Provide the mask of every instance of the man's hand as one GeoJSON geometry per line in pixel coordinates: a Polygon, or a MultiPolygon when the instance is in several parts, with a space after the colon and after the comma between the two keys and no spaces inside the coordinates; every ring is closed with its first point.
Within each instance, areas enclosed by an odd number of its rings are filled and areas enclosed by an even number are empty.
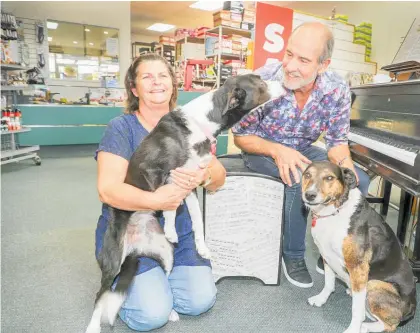
{"type": "Polygon", "coordinates": [[[283,182],[289,186],[292,186],[292,182],[290,176],[290,172],[292,172],[295,182],[299,183],[300,179],[299,174],[297,168],[300,168],[302,172],[306,169],[307,165],[312,162],[303,155],[297,151],[291,148],[284,146],[279,146],[272,155],[275,162],[278,167],[280,176],[283,182]]]}

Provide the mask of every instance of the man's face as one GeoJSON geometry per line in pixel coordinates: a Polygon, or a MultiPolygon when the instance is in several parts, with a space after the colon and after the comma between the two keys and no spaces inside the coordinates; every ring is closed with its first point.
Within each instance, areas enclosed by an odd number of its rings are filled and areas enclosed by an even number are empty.
{"type": "Polygon", "coordinates": [[[283,83],[286,88],[293,90],[299,89],[313,82],[321,71],[329,65],[327,64],[319,64],[318,60],[323,50],[326,41],[318,36],[312,36],[307,32],[303,32],[298,31],[289,40],[283,60],[284,83],[283,83]]]}

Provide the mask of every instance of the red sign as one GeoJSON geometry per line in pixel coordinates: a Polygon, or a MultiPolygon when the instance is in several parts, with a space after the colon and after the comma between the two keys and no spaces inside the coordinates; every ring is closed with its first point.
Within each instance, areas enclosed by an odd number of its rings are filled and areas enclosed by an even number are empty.
{"type": "Polygon", "coordinates": [[[293,10],[288,8],[284,8],[259,2],[257,2],[256,13],[255,39],[254,58],[254,69],[260,68],[268,62],[278,60],[282,61],[288,39],[292,31],[293,21],[293,10]]]}

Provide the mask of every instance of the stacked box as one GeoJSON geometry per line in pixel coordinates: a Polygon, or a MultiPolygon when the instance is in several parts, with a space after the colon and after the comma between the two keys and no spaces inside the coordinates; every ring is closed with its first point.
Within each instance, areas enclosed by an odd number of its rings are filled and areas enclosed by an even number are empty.
{"type": "Polygon", "coordinates": [[[372,24],[368,22],[362,22],[362,23],[358,25],[355,27],[354,36],[354,43],[364,45],[366,46],[365,61],[369,61],[371,60],[370,55],[371,57],[372,43],[372,24]]]}
{"type": "Polygon", "coordinates": [[[341,23],[348,23],[348,15],[338,14],[335,15],[335,20],[341,23]]]}
{"type": "Polygon", "coordinates": [[[242,13],[244,8],[243,3],[243,1],[225,1],[223,4],[223,9],[226,10],[230,11],[233,13],[243,14],[242,13]]]}
{"type": "Polygon", "coordinates": [[[255,24],[255,20],[256,16],[255,10],[247,9],[245,9],[243,13],[242,22],[246,23],[255,24]]]}
{"type": "Polygon", "coordinates": [[[234,76],[238,75],[238,70],[246,68],[245,67],[245,62],[244,62],[240,60],[227,60],[229,61],[225,61],[224,64],[226,66],[231,66],[232,68],[232,75],[234,76]]]}
{"type": "MultiPolygon", "coordinates": [[[[225,53],[239,55],[241,54],[242,46],[241,42],[233,41],[230,39],[223,39],[222,42],[221,49],[222,47],[222,53],[225,53]]],[[[218,40],[214,45],[214,53],[217,53],[220,47],[219,42],[218,40]]]]}
{"type": "Polygon", "coordinates": [[[205,27],[199,27],[201,28],[197,28],[197,33],[196,37],[199,38],[205,38],[206,31],[210,29],[211,28],[205,27]]]}
{"type": "Polygon", "coordinates": [[[175,46],[175,41],[174,37],[161,35],[160,37],[159,35],[159,44],[171,46],[175,46]]]}
{"type": "MultiPolygon", "coordinates": [[[[232,66],[229,66],[222,64],[220,66],[220,78],[221,82],[224,82],[227,78],[231,77],[233,73],[233,69],[232,66]]],[[[216,72],[217,71],[217,67],[215,67],[216,72]]]]}
{"type": "Polygon", "coordinates": [[[213,22],[215,27],[221,25],[241,29],[250,30],[254,29],[255,23],[255,8],[249,7],[244,9],[243,1],[231,1],[229,2],[224,2],[224,6],[222,10],[213,14],[213,22]]]}

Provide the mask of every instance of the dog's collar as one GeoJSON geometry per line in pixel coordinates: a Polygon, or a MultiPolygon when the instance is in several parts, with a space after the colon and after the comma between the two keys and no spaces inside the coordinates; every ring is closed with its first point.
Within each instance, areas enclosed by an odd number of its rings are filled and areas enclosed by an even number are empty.
{"type": "Polygon", "coordinates": [[[202,131],[210,142],[211,146],[211,150],[210,150],[213,155],[216,155],[217,141],[217,140],[213,135],[210,130],[201,124],[195,119],[191,117],[190,119],[192,119],[195,123],[202,131]]]}
{"type": "Polygon", "coordinates": [[[316,213],[312,212],[312,227],[315,227],[316,225],[317,220],[321,218],[324,218],[334,216],[338,214],[339,213],[339,209],[336,209],[336,211],[334,213],[326,215],[317,215],[316,213]]]}

